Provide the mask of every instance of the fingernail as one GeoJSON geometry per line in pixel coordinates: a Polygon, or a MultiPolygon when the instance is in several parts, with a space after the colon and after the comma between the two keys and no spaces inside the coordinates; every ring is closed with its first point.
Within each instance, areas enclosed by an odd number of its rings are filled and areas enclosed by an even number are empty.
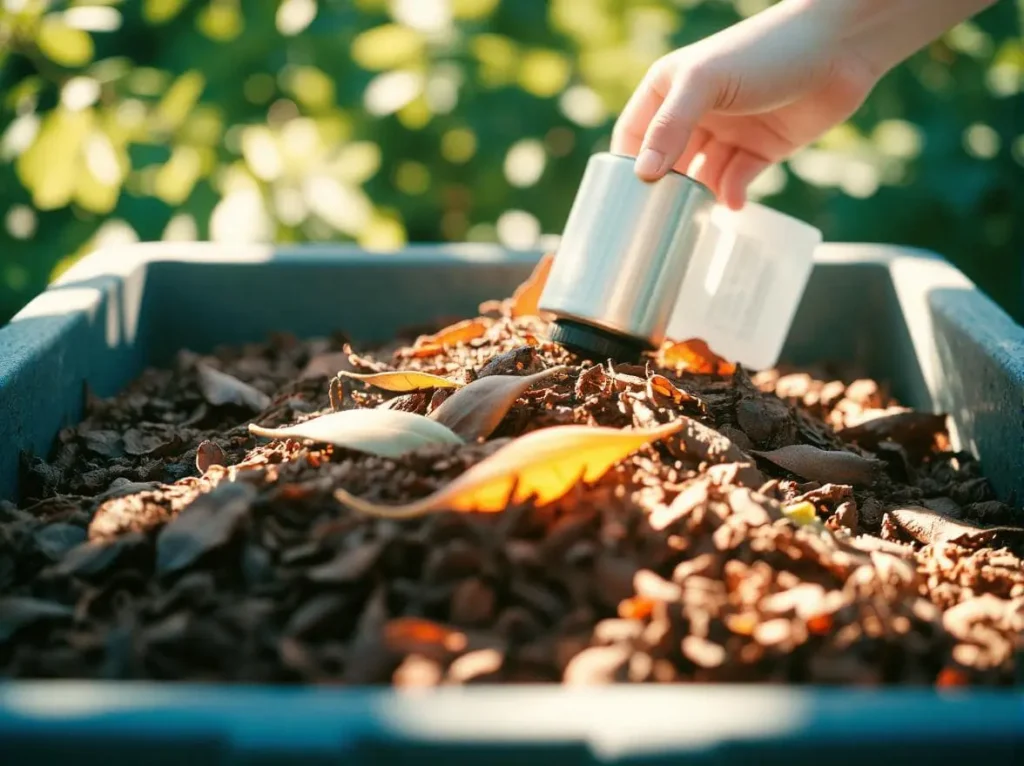
{"type": "Polygon", "coordinates": [[[635,163],[635,171],[638,176],[645,179],[654,179],[659,173],[665,158],[661,152],[651,149],[645,149],[639,155],[635,163]]]}

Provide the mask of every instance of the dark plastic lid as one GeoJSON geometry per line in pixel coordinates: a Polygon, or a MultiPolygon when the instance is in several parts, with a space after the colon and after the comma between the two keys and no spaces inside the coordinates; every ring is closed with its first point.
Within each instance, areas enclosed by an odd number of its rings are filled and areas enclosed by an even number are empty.
{"type": "Polygon", "coordinates": [[[618,361],[634,361],[640,358],[642,352],[651,349],[650,344],[635,338],[612,332],[573,320],[559,319],[552,324],[548,339],[581,355],[597,360],[612,359],[618,361]]]}

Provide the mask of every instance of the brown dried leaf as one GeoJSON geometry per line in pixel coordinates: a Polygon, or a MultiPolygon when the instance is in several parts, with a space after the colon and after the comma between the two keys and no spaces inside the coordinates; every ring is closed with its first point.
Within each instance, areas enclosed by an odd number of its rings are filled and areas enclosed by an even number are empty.
{"type": "Polygon", "coordinates": [[[415,342],[408,355],[415,358],[420,358],[434,355],[442,352],[446,347],[468,342],[483,336],[492,325],[494,321],[481,317],[469,319],[455,323],[433,334],[420,336],[415,342]]]}
{"type": "Polygon", "coordinates": [[[267,428],[252,424],[248,425],[250,432],[258,436],[271,439],[306,439],[317,442],[324,442],[345,448],[389,458],[395,458],[421,447],[432,444],[462,444],[463,440],[445,426],[424,416],[396,410],[380,409],[354,409],[331,413],[294,425],[281,428],[267,428]]]}
{"type": "Polygon", "coordinates": [[[754,451],[754,454],[765,459],[786,470],[808,480],[858,486],[869,485],[874,482],[885,465],[883,461],[867,458],[847,451],[827,451],[808,445],[789,445],[773,451],[754,451]]]}
{"type": "Polygon", "coordinates": [[[493,375],[481,378],[459,390],[440,405],[437,409],[430,413],[429,418],[442,424],[467,441],[483,440],[494,431],[519,397],[529,389],[546,378],[566,370],[564,365],[526,376],[493,375]]]}
{"type": "Polygon", "coordinates": [[[208,552],[224,545],[232,538],[239,527],[247,518],[250,506],[257,494],[256,488],[247,483],[224,483],[209,493],[201,495],[187,507],[161,531],[157,539],[157,573],[164,574],[188,567],[208,552]]]}
{"type": "Polygon", "coordinates": [[[554,253],[547,253],[539,261],[526,281],[515,290],[511,299],[510,314],[513,318],[539,315],[538,304],[554,261],[554,253]]]}
{"type": "Polygon", "coordinates": [[[463,384],[443,377],[427,373],[415,371],[388,371],[364,374],[342,371],[338,371],[338,376],[355,380],[392,392],[405,392],[422,391],[440,388],[460,388],[463,384]]]}
{"type": "Polygon", "coordinates": [[[222,448],[214,442],[209,440],[205,440],[197,447],[196,458],[196,467],[200,474],[205,474],[210,467],[216,465],[226,465],[226,457],[222,448]]]}
{"type": "Polygon", "coordinates": [[[546,428],[534,431],[511,442],[464,473],[447,486],[427,497],[404,505],[390,506],[371,503],[340,489],[334,493],[340,502],[368,515],[390,518],[410,518],[441,510],[492,512],[502,511],[511,503],[522,503],[531,500],[538,505],[544,505],[560,498],[579,482],[589,483],[597,480],[615,464],[641,447],[675,433],[683,426],[677,422],[654,429],[623,430],[612,428],[571,425],[546,428]]]}
{"type": "Polygon", "coordinates": [[[898,526],[918,541],[927,544],[946,542],[959,543],[967,542],[978,543],[991,543],[997,540],[1024,539],[1024,528],[1003,526],[995,527],[982,527],[960,521],[954,521],[926,508],[920,507],[905,507],[888,511],[890,516],[898,526]]]}
{"type": "Polygon", "coordinates": [[[659,366],[675,370],[679,372],[686,372],[724,376],[732,375],[736,371],[736,366],[714,353],[702,339],[694,338],[683,341],[666,341],[656,353],[656,360],[659,366]]]}
{"type": "Polygon", "coordinates": [[[203,363],[198,362],[196,366],[201,393],[208,403],[213,406],[234,405],[246,407],[254,411],[260,411],[265,409],[271,404],[272,398],[250,385],[226,373],[220,371],[203,363]]]}

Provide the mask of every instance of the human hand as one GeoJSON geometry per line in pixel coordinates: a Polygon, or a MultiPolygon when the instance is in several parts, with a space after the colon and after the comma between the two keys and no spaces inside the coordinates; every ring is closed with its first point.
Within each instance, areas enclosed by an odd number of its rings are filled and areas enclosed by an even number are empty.
{"type": "Polygon", "coordinates": [[[673,168],[707,185],[723,203],[737,210],[745,203],[747,185],[770,164],[783,160],[853,114],[886,71],[958,21],[990,4],[995,0],[783,0],[768,9],[714,35],[669,54],[654,63],[617,120],[612,137],[611,152],[637,157],[635,172],[644,180],[654,181],[673,168]]]}

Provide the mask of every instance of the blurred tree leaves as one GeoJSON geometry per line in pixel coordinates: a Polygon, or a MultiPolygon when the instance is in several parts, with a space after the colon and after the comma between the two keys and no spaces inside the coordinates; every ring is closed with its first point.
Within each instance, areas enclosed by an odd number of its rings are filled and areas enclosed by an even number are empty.
{"type": "MultiPolygon", "coordinates": [[[[654,59],[768,6],[769,0],[104,0],[0,0],[0,321],[7,318],[79,255],[105,243],[163,239],[314,241],[349,240],[381,251],[422,240],[501,241],[512,246],[534,246],[540,234],[560,232],[588,155],[606,147],[615,115],[654,59]]],[[[890,242],[934,249],[952,260],[1020,319],[1024,236],[1021,182],[1024,159],[1024,43],[1020,37],[1024,0],[1005,0],[956,29],[886,77],[854,118],[755,183],[756,197],[823,227],[829,239],[890,242]]]]}

